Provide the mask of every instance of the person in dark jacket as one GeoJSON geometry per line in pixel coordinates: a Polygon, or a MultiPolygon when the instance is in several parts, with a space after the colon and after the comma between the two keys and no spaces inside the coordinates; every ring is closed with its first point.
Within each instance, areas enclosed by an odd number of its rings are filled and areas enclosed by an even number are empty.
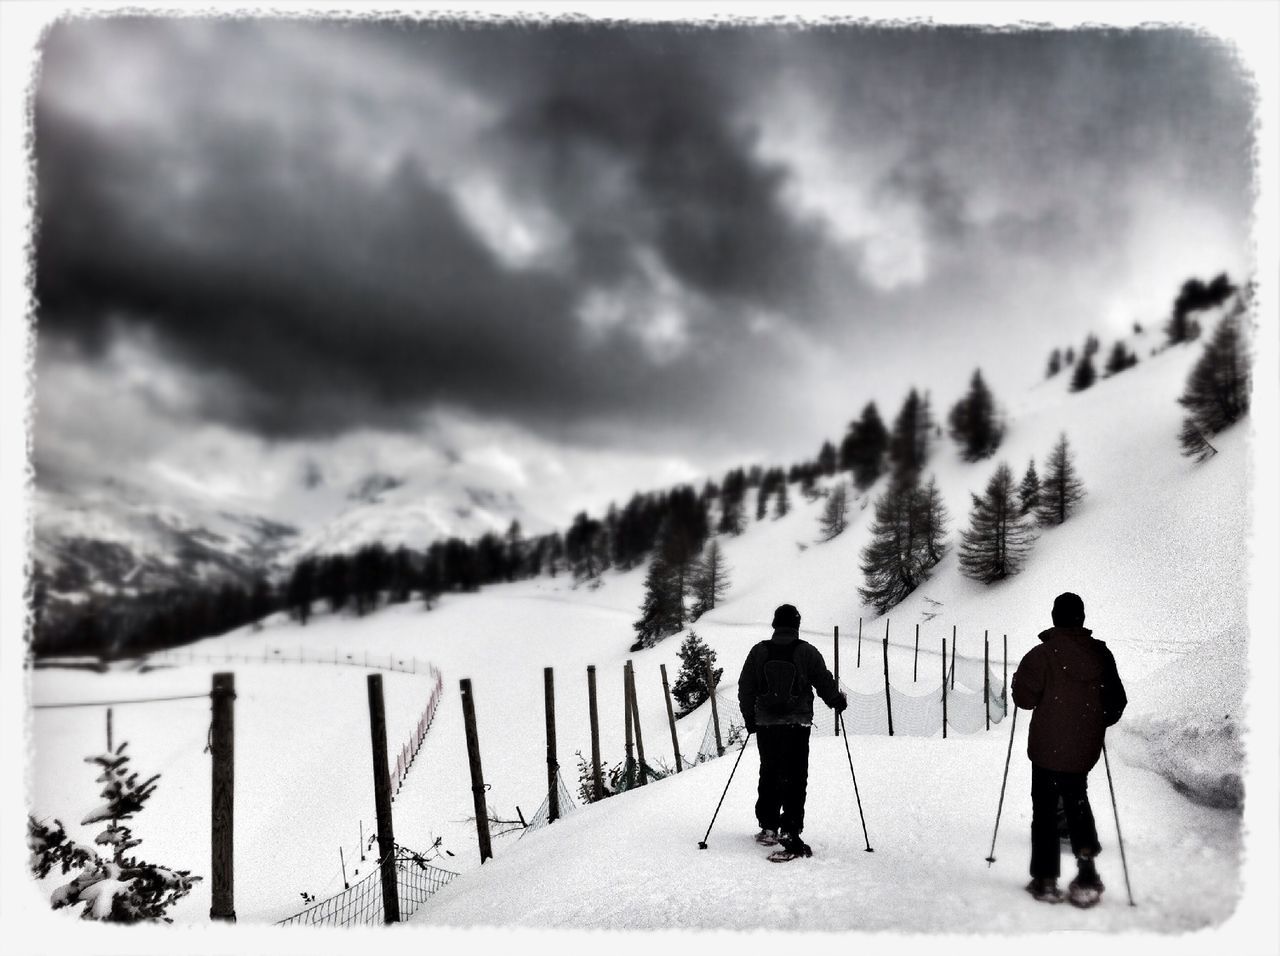
{"type": "Polygon", "coordinates": [[[788,856],[811,856],[811,849],[801,840],[807,785],[810,728],[813,720],[814,690],[828,706],[842,712],[848,704],[817,648],[799,637],[800,614],[794,606],[785,603],[774,611],[772,637],[755,645],[746,657],[738,683],[739,706],[748,732],[756,735],[760,761],[759,789],[755,812],[760,828],[756,841],[769,846],[780,844],[788,856]]]}
{"type": "Polygon", "coordinates": [[[1027,751],[1032,764],[1031,881],[1026,888],[1038,899],[1054,903],[1063,900],[1056,883],[1060,870],[1060,847],[1057,826],[1057,805],[1061,799],[1079,872],[1068,888],[1070,901],[1084,907],[1096,903],[1103,889],[1094,861],[1101,849],[1087,791],[1087,776],[1100,757],[1106,728],[1118,722],[1128,701],[1111,651],[1084,626],[1084,604],[1078,595],[1067,592],[1056,597],[1052,610],[1053,627],[1038,634],[1041,643],[1026,654],[1018,665],[1012,681],[1012,697],[1017,707],[1033,710],[1027,751]]]}

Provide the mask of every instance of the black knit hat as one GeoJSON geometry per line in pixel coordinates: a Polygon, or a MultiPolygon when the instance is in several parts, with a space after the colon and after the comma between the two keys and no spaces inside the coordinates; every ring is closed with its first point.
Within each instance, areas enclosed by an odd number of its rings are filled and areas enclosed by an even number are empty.
{"type": "Polygon", "coordinates": [[[771,626],[775,628],[785,627],[788,628],[799,628],[801,618],[799,612],[793,605],[787,604],[783,604],[776,609],[771,626]]]}
{"type": "Polygon", "coordinates": [[[1083,601],[1078,595],[1070,592],[1064,592],[1056,597],[1052,609],[1052,619],[1055,625],[1062,626],[1082,626],[1085,619],[1085,613],[1083,601]]]}

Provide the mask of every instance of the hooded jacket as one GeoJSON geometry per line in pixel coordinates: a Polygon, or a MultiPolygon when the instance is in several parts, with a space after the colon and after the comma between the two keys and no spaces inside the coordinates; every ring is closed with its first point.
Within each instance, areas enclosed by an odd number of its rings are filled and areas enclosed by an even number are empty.
{"type": "Polygon", "coordinates": [[[772,637],[756,644],[748,654],[738,681],[739,708],[748,725],[764,726],[791,725],[812,725],[814,690],[831,707],[838,699],[839,689],[820,652],[811,644],[798,638],[798,628],[780,627],[774,629],[772,637]],[[769,692],[765,669],[771,649],[776,653],[786,651],[789,644],[794,644],[790,659],[796,671],[795,687],[796,699],[792,707],[781,713],[770,711],[760,706],[760,698],[769,692]]]}
{"type": "Polygon", "coordinates": [[[1012,680],[1012,698],[1018,707],[1033,710],[1028,743],[1028,755],[1034,765],[1058,772],[1086,773],[1098,762],[1106,728],[1119,720],[1127,701],[1114,658],[1105,643],[1094,639],[1085,627],[1053,627],[1038,634],[1041,644],[1029,651],[1018,665],[1012,680]]]}

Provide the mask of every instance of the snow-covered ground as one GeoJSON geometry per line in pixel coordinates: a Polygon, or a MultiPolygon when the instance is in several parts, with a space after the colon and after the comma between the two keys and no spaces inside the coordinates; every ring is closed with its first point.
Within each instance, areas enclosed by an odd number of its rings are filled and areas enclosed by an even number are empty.
{"type": "MultiPolygon", "coordinates": [[[[1045,626],[1054,595],[1071,589],[1085,598],[1089,626],[1112,647],[1130,690],[1131,708],[1111,736],[1111,761],[1137,908],[1127,908],[1103,766],[1090,778],[1103,844],[1107,902],[1092,913],[1036,905],[1025,896],[1029,775],[1020,720],[994,867],[986,864],[1009,726],[947,738],[850,737],[874,855],[865,853],[843,746],[820,711],[811,764],[808,835],[815,859],[772,867],[750,840],[756,755],[749,744],[705,853],[697,848],[732,764],[718,759],[643,789],[575,810],[549,829],[495,837],[495,860],[479,868],[457,680],[472,679],[490,809],[502,820],[531,817],[544,796],[543,667],[555,668],[559,757],[566,785],[577,792],[575,750],[589,753],[586,667],[598,667],[602,751],[609,765],[623,758],[622,666],[632,659],[649,762],[673,762],[658,665],[676,679],[679,636],[629,654],[645,569],[606,573],[597,589],[547,577],[444,598],[429,613],[415,602],[358,618],[319,613],[305,628],[283,617],[194,645],[193,653],[250,658],[231,665],[161,661],[149,672],[38,669],[31,679],[32,702],[111,699],[206,691],[213,669],[237,674],[236,908],[242,923],[277,920],[300,907],[302,891],[323,897],[341,887],[338,847],[354,871],[361,823],[367,836],[374,821],[363,656],[440,667],[446,688],[438,716],[394,806],[397,841],[423,851],[439,836],[447,867],[462,873],[415,917],[413,925],[884,929],[913,933],[1141,929],[1170,935],[1219,925],[1233,913],[1241,888],[1242,701],[1247,675],[1251,447],[1246,423],[1215,440],[1221,454],[1198,466],[1178,453],[1176,398],[1201,347],[1197,343],[1158,355],[1080,395],[1069,395],[1065,375],[1009,397],[1009,428],[995,460],[964,464],[944,438],[928,462],[951,512],[951,551],[928,582],[889,615],[893,684],[911,693],[914,629],[920,623],[920,693],[939,687],[941,641],[957,631],[960,659],[981,663],[984,631],[990,631],[994,674],[1002,675],[1001,642],[1007,634],[1011,669],[1045,626]],[[1065,430],[1089,495],[1070,522],[1042,532],[1022,575],[988,588],[959,576],[954,552],[972,492],[980,492],[1000,459],[1020,476],[1032,456],[1039,465],[1065,430]]],[[[832,628],[840,626],[841,677],[855,690],[883,689],[880,644],[886,622],[860,606],[856,588],[877,486],[853,503],[849,530],[831,542],[817,542],[821,500],[808,502],[792,487],[793,512],[722,541],[732,586],[728,599],[693,627],[718,655],[729,701],[743,658],[782,601],[800,607],[803,635],[832,660],[832,628]],[[862,617],[862,668],[854,667],[862,617]]],[[[136,770],[165,773],[155,797],[135,826],[146,859],[208,873],[208,703],[197,701],[116,708],[116,738],[129,740],[136,770]]],[[[31,720],[30,802],[34,811],[74,825],[97,799],[85,757],[106,742],[102,708],[35,711],[31,720]]],[[[423,674],[388,673],[386,677],[390,745],[408,736],[431,688],[423,674]]],[[[179,923],[204,923],[209,909],[207,883],[173,911],[179,923]]],[[[696,753],[707,725],[706,707],[680,722],[681,752],[696,753]]]]}

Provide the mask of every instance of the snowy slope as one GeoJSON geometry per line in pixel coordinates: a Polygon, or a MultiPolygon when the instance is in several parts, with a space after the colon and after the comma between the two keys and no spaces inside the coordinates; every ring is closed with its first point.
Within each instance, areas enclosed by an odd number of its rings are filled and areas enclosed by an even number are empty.
{"type": "MultiPolygon", "coordinates": [[[[544,832],[496,837],[494,862],[478,870],[457,680],[473,680],[490,809],[500,819],[531,818],[546,791],[542,668],[555,667],[560,765],[568,787],[576,791],[574,750],[589,752],[585,667],[597,665],[604,762],[622,759],[622,664],[633,659],[649,762],[673,761],[658,667],[675,679],[679,636],[629,655],[645,569],[606,573],[597,589],[549,577],[445,597],[430,613],[412,603],[359,618],[319,614],[305,628],[282,618],[199,643],[195,652],[277,659],[338,656],[345,666],[239,664],[233,668],[256,693],[244,726],[325,728],[243,737],[247,769],[239,776],[248,844],[264,839],[298,857],[245,852],[241,920],[279,919],[304,890],[332,887],[339,844],[351,860],[359,820],[372,821],[362,655],[431,660],[445,675],[444,704],[395,807],[398,841],[424,850],[439,836],[462,875],[419,916],[426,922],[647,926],[811,925],[964,931],[1080,927],[1080,913],[1011,904],[1025,872],[1027,764],[1017,743],[997,865],[984,867],[1008,728],[942,739],[854,738],[854,757],[876,854],[864,854],[842,749],[821,712],[815,737],[810,835],[821,856],[807,869],[773,868],[745,881],[761,854],[747,842],[755,747],[749,747],[706,854],[695,850],[730,765],[723,760],[579,811],[544,832]],[[273,790],[283,778],[297,786],[284,797],[273,790]],[[296,792],[317,801],[298,810],[296,792]]],[[[1231,912],[1238,889],[1240,813],[1207,806],[1241,774],[1237,713],[1245,674],[1250,449],[1247,422],[1219,438],[1220,455],[1199,466],[1178,455],[1178,395],[1201,346],[1195,344],[1165,352],[1081,394],[1067,394],[1065,375],[1004,399],[1010,410],[1009,430],[995,460],[967,465],[948,440],[937,443],[928,462],[951,512],[951,551],[924,586],[888,616],[894,686],[910,691],[914,626],[921,624],[920,693],[938,689],[940,641],[956,628],[961,659],[981,660],[984,629],[997,655],[1007,633],[1011,665],[1031,646],[1060,590],[1081,593],[1094,631],[1114,649],[1133,703],[1115,733],[1112,760],[1139,907],[1107,906],[1097,916],[1108,928],[1143,927],[1169,932],[1217,924],[1231,912]],[[989,588],[959,576],[954,551],[972,492],[980,492],[1000,459],[1020,474],[1032,456],[1041,464],[1061,430],[1068,434],[1088,496],[1069,523],[1042,533],[1021,576],[989,588]]],[[[853,505],[850,528],[833,542],[817,543],[821,500],[807,502],[793,487],[791,515],[753,522],[741,536],[722,540],[733,586],[727,600],[693,626],[718,654],[730,703],[740,663],[780,602],[796,603],[804,616],[802,631],[832,661],[832,627],[840,626],[841,677],[855,690],[883,688],[879,644],[887,623],[859,605],[856,588],[876,486],[853,505]],[[861,668],[856,667],[860,616],[864,635],[861,668]]],[[[139,768],[166,771],[156,803],[137,827],[149,855],[200,871],[208,854],[201,804],[160,806],[166,780],[205,773],[198,752],[208,711],[194,704],[127,733],[139,768]]],[[[71,822],[85,795],[65,790],[65,780],[87,780],[81,756],[101,746],[101,710],[39,711],[33,721],[32,805],[71,822]]],[[[126,698],[144,678],[151,689],[206,687],[209,668],[202,664],[137,675],[38,670],[32,679],[34,700],[126,698]]],[[[696,752],[707,724],[706,707],[680,722],[681,752],[696,752]]],[[[1092,780],[1104,844],[1112,845],[1101,767],[1092,780]]],[[[1110,902],[1124,899],[1115,856],[1104,857],[1110,902]]],[[[208,908],[193,898],[174,915],[181,921],[203,922],[208,908]]],[[[397,704],[397,717],[407,733],[420,705],[397,704]]]]}

